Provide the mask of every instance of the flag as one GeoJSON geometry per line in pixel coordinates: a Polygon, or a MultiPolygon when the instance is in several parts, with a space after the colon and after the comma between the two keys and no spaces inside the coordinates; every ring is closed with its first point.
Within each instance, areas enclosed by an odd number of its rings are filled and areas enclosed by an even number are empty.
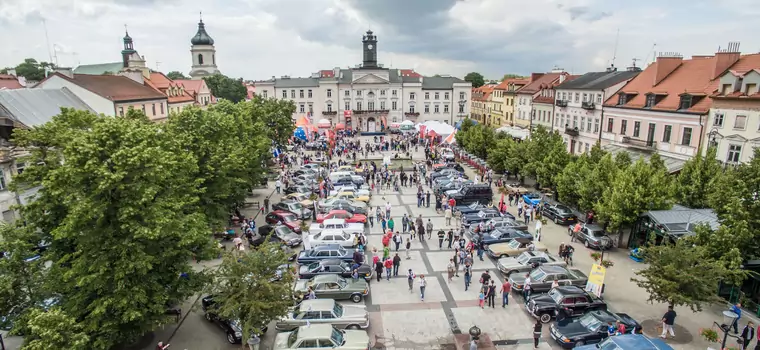
{"type": "Polygon", "coordinates": [[[274,148],[273,153],[274,158],[278,158],[280,156],[281,152],[279,148],[274,148]]]}

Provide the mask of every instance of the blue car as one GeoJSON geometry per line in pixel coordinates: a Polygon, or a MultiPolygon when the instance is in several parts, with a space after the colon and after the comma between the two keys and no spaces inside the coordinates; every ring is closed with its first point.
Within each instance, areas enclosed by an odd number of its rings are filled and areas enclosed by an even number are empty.
{"type": "Polygon", "coordinates": [[[315,247],[309,250],[302,251],[298,254],[297,261],[299,264],[310,263],[325,259],[337,259],[345,261],[353,261],[353,250],[348,250],[337,244],[328,244],[315,247]]]}
{"type": "Polygon", "coordinates": [[[532,192],[534,193],[527,193],[523,195],[523,200],[524,200],[526,204],[533,205],[537,205],[540,203],[543,196],[542,194],[537,192],[532,192]]]}
{"type": "Polygon", "coordinates": [[[605,341],[594,345],[588,345],[576,347],[574,349],[590,350],[603,349],[628,350],[673,350],[673,348],[661,340],[647,337],[639,334],[627,334],[607,338],[605,341]]]}

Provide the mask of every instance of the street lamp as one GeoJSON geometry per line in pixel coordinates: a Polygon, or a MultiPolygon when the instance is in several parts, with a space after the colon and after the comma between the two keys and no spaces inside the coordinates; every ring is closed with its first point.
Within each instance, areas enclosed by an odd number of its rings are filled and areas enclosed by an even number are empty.
{"type": "MultiPolygon", "coordinates": [[[[724,334],[721,345],[721,349],[725,349],[728,337],[730,334],[730,329],[733,324],[738,318],[739,316],[735,313],[729,310],[725,310],[722,314],[723,314],[723,318],[724,324],[720,324],[720,325],[715,322],[712,322],[716,325],[722,330],[724,334]]],[[[732,335],[730,336],[738,338],[737,336],[732,335]]]]}

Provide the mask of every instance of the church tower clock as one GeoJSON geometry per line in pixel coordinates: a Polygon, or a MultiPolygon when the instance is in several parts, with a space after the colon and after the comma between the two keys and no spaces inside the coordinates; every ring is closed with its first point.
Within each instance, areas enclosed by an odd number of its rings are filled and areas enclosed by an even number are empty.
{"type": "Polygon", "coordinates": [[[363,37],[363,67],[368,68],[377,68],[377,39],[371,30],[368,30],[363,37]]]}

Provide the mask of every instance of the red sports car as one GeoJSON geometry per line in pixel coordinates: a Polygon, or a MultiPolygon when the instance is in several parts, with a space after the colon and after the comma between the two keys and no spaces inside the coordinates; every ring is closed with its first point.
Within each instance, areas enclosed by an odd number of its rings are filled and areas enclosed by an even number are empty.
{"type": "Polygon", "coordinates": [[[367,219],[366,215],[360,214],[353,214],[345,210],[333,210],[325,214],[318,214],[316,221],[320,223],[327,219],[344,219],[346,223],[366,223],[367,219]]]}
{"type": "Polygon", "coordinates": [[[296,215],[290,212],[281,210],[275,210],[266,215],[265,220],[266,223],[272,225],[278,224],[282,224],[288,227],[292,230],[297,233],[301,233],[301,220],[298,219],[296,215]]]}

